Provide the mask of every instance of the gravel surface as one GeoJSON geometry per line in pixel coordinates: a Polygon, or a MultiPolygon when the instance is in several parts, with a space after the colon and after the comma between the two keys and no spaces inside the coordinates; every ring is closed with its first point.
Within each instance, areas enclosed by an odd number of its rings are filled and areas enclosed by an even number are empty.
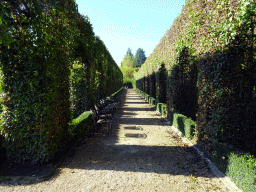
{"type": "Polygon", "coordinates": [[[107,134],[103,128],[95,137],[87,139],[69,156],[57,170],[54,176],[50,179],[46,181],[40,181],[35,183],[14,181],[0,184],[0,191],[48,191],[106,191],[169,191],[197,191],[229,191],[227,187],[213,174],[205,162],[204,162],[193,148],[184,143],[177,132],[159,115],[154,110],[134,89],[126,89],[121,95],[122,107],[115,112],[113,118],[112,132],[107,134]]]}

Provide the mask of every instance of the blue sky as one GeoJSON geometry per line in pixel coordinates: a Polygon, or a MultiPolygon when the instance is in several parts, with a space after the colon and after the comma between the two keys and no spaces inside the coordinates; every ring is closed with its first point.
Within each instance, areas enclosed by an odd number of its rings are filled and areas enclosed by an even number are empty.
{"type": "Polygon", "coordinates": [[[152,53],[157,44],[171,26],[173,22],[179,15],[186,0],[76,0],[78,7],[79,13],[83,14],[88,16],[92,25],[95,34],[99,36],[104,42],[116,63],[117,63],[119,66],[128,48],[130,47],[134,56],[138,48],[143,48],[147,57],[152,53]]]}

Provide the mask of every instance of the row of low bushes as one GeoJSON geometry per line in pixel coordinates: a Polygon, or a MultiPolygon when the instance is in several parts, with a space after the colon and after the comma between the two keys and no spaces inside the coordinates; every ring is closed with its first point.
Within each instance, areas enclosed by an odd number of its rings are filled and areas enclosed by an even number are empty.
{"type": "MultiPolygon", "coordinates": [[[[249,153],[241,152],[242,151],[234,147],[234,146],[223,143],[218,142],[214,142],[213,149],[212,153],[214,154],[213,159],[214,163],[218,166],[220,170],[233,180],[238,186],[242,187],[244,191],[256,191],[256,166],[255,157],[249,153]]],[[[196,122],[182,114],[171,112],[169,119],[171,124],[179,130],[186,138],[193,139],[193,137],[197,135],[196,122]]],[[[156,105],[155,99],[137,88],[137,92],[141,94],[145,99],[147,101],[153,106],[157,106],[157,110],[164,116],[166,113],[166,105],[162,103],[158,103],[156,105]]]]}
{"type": "MultiPolygon", "coordinates": [[[[72,140],[74,140],[78,138],[78,137],[82,137],[86,135],[90,135],[93,131],[93,119],[90,111],[85,111],[76,118],[72,120],[72,121],[69,125],[69,135],[70,135],[72,140]]],[[[120,88],[120,89],[111,95],[112,96],[118,97],[119,93],[120,94],[123,89],[124,88],[120,88]]],[[[108,99],[109,99],[109,97],[105,98],[108,99]]]]}
{"type": "Polygon", "coordinates": [[[151,106],[156,106],[156,110],[159,111],[164,117],[167,113],[167,108],[166,104],[162,103],[157,103],[157,100],[146,93],[142,91],[137,88],[136,88],[137,90],[145,99],[151,106]]]}
{"type": "Polygon", "coordinates": [[[110,96],[114,97],[118,97],[121,92],[123,89],[123,87],[121,88],[110,96]]]}
{"type": "MultiPolygon", "coordinates": [[[[167,93],[167,86],[166,88],[167,82],[167,71],[165,67],[165,65],[160,65],[162,66],[157,69],[157,72],[152,72],[152,74],[144,76],[144,77],[138,79],[138,77],[136,80],[136,87],[147,94],[151,97],[155,98],[157,103],[166,103],[167,101],[167,97],[166,99],[167,93]]],[[[137,76],[139,74],[135,73],[136,75],[137,76]]]]}
{"type": "MultiPolygon", "coordinates": [[[[172,112],[169,117],[170,123],[181,131],[184,136],[191,139],[196,135],[196,122],[189,118],[183,115],[178,113],[172,112]]],[[[167,112],[167,105],[163,103],[156,103],[156,99],[154,98],[149,96],[149,95],[142,91],[137,88],[136,89],[138,93],[140,93],[151,106],[155,106],[157,111],[158,111],[164,116],[166,116],[167,112]]]]}

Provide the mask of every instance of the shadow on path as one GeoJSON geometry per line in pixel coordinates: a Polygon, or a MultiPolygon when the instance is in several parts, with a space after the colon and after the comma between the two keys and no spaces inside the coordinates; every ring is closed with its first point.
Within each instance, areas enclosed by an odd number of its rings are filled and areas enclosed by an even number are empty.
{"type": "MultiPolygon", "coordinates": [[[[119,99],[122,101],[121,108],[115,112],[112,131],[109,136],[105,136],[104,128],[95,137],[84,140],[83,143],[72,152],[61,165],[61,168],[92,170],[106,170],[130,172],[136,172],[153,173],[175,175],[195,175],[210,178],[214,176],[209,170],[207,163],[202,160],[195,150],[191,147],[187,147],[181,144],[178,146],[165,146],[165,144],[161,143],[155,145],[151,143],[150,137],[147,132],[147,127],[161,126],[163,128],[168,125],[160,118],[143,118],[136,114],[138,112],[144,114],[154,110],[150,106],[143,102],[143,100],[135,90],[124,90],[119,99]],[[119,133],[121,129],[126,134],[120,135],[119,133]],[[125,141],[125,144],[120,144],[120,140],[125,141]],[[128,98],[129,98],[129,102],[124,102],[128,98]],[[138,104],[135,108],[134,104],[138,104]],[[139,105],[141,102],[144,105],[139,105]]],[[[166,134],[165,137],[174,138],[171,134],[166,134]]],[[[33,167],[29,168],[24,167],[24,169],[33,169],[33,167]]],[[[57,177],[59,173],[55,173],[55,177],[57,177]]]]}
{"type": "MultiPolygon", "coordinates": [[[[144,103],[137,100],[142,100],[142,98],[138,98],[135,90],[131,90],[122,94],[129,95],[121,98],[128,98],[134,95],[135,102],[126,102],[122,104],[123,107],[117,111],[114,117],[112,133],[108,136],[101,136],[90,139],[89,145],[83,145],[79,147],[73,157],[69,157],[62,167],[64,168],[94,170],[112,170],[116,171],[154,173],[176,175],[195,175],[210,178],[215,176],[210,172],[206,162],[202,160],[195,150],[191,147],[180,144],[180,146],[166,146],[160,143],[156,145],[144,142],[146,140],[150,141],[146,132],[145,129],[149,126],[159,125],[163,127],[168,125],[160,118],[136,118],[136,112],[150,111],[153,109],[148,106],[135,108],[130,104],[131,108],[128,108],[129,104],[136,103],[144,103]],[[126,141],[126,144],[120,144],[119,140],[126,141]],[[120,136],[121,129],[124,130],[124,134],[120,136]],[[143,128],[139,125],[145,125],[143,128]],[[130,140],[132,144],[128,144],[130,140]]],[[[174,138],[175,136],[166,134],[166,137],[174,138]]]]}

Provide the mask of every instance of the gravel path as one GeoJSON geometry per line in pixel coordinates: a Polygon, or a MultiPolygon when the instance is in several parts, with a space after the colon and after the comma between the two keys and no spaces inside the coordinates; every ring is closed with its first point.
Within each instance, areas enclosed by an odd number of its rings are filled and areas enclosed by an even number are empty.
{"type": "Polygon", "coordinates": [[[92,138],[88,139],[81,145],[68,157],[50,180],[31,184],[22,184],[14,183],[11,185],[0,184],[0,191],[41,191],[45,192],[52,191],[101,191],[143,191],[147,192],[152,191],[190,191],[188,192],[197,191],[229,191],[227,187],[211,172],[206,162],[202,161],[196,151],[183,142],[174,129],[165,122],[163,118],[154,111],[150,105],[146,103],[136,91],[132,89],[128,89],[121,94],[122,107],[116,111],[114,116],[112,133],[106,136],[103,131],[92,138]]]}

